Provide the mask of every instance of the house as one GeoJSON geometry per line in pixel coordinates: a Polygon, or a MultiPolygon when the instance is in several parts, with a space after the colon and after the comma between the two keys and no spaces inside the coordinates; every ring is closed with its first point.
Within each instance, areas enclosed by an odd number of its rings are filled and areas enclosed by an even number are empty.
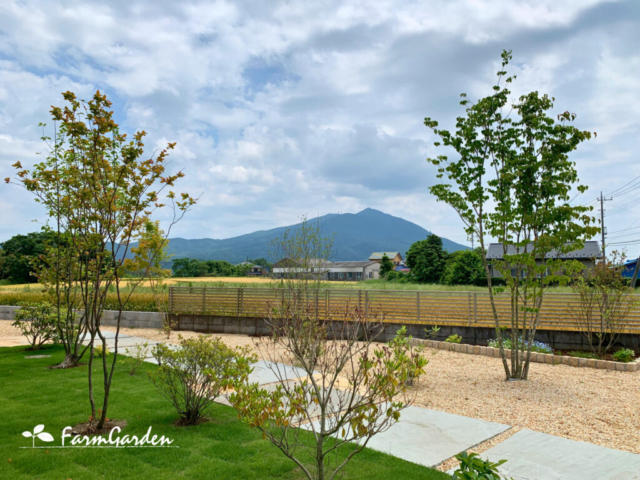
{"type": "MultiPolygon", "coordinates": [[[[597,260],[602,258],[602,253],[598,241],[585,241],[583,248],[563,254],[558,254],[554,249],[546,255],[546,259],[577,260],[588,268],[593,268],[597,260]]],[[[486,259],[490,262],[493,260],[503,260],[504,249],[502,243],[492,243],[488,246],[486,259]]],[[[524,247],[520,247],[519,252],[515,246],[509,245],[507,248],[507,255],[513,255],[519,253],[525,253],[524,247]]],[[[492,278],[502,277],[501,273],[490,263],[489,267],[492,278]]],[[[526,247],[527,251],[531,251],[534,245],[531,243],[526,247]]],[[[511,268],[511,275],[515,276],[516,272],[516,268],[511,268]]],[[[539,259],[536,263],[541,264],[543,259],[539,259]]]]}
{"type": "Polygon", "coordinates": [[[273,277],[277,279],[300,276],[306,275],[315,279],[333,281],[359,281],[369,279],[379,279],[380,264],[373,261],[356,261],[332,262],[325,260],[312,259],[306,268],[300,266],[299,262],[286,258],[280,260],[273,265],[273,277]]]}
{"type": "Polygon", "coordinates": [[[624,267],[622,271],[622,277],[627,278],[632,278],[634,273],[637,261],[637,259],[632,259],[634,260],[628,260],[624,263],[624,267]]]}
{"type": "Polygon", "coordinates": [[[381,263],[383,256],[386,255],[392,262],[396,267],[403,263],[403,259],[399,252],[374,252],[370,255],[369,260],[374,262],[381,263]]]}
{"type": "Polygon", "coordinates": [[[372,261],[346,261],[344,262],[332,262],[328,267],[327,276],[327,280],[360,281],[360,280],[379,279],[380,263],[372,261]]]}
{"type": "Polygon", "coordinates": [[[268,269],[263,267],[259,265],[251,265],[251,268],[244,274],[247,276],[263,276],[268,275],[269,272],[268,269]]]}
{"type": "Polygon", "coordinates": [[[394,268],[394,271],[406,274],[410,273],[411,269],[406,266],[407,265],[402,264],[394,268]]]}

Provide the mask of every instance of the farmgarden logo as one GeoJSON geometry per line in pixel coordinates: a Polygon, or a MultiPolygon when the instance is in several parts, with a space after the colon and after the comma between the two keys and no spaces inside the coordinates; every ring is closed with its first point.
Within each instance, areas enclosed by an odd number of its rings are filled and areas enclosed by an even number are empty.
{"type": "Polygon", "coordinates": [[[45,425],[41,424],[35,427],[32,431],[23,431],[22,436],[32,439],[32,446],[19,448],[132,448],[180,448],[171,444],[175,441],[164,436],[152,435],[152,427],[150,426],[145,434],[141,437],[134,435],[128,435],[120,436],[121,428],[118,426],[113,427],[107,436],[96,435],[92,436],[74,434],[70,425],[62,429],[61,436],[61,446],[52,445],[36,446],[36,438],[44,442],[54,442],[54,437],[50,434],[44,431],[45,425]],[[65,439],[72,439],[65,445],[65,439]]]}

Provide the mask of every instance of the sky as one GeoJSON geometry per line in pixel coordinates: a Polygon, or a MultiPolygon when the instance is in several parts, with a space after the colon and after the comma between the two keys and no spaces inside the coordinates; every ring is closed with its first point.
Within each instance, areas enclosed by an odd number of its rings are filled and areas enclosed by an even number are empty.
{"type": "MultiPolygon", "coordinates": [[[[458,95],[465,91],[471,100],[490,94],[503,49],[512,49],[513,98],[532,89],[555,97],[555,113],[570,111],[577,115],[575,125],[599,134],[572,154],[581,180],[590,190],[573,201],[577,204],[592,204],[601,190],[614,199],[606,203],[605,219],[610,243],[633,242],[640,238],[640,190],[631,182],[640,172],[640,1],[554,0],[290,1],[249,2],[239,1],[3,1],[0,5],[0,179],[13,175],[12,164],[34,165],[43,149],[39,122],[47,122],[51,105],[64,105],[60,92],[70,90],[86,100],[98,89],[112,99],[116,120],[125,132],[147,131],[147,155],[177,141],[169,170],[186,173],[178,188],[200,197],[198,204],[171,232],[173,238],[223,238],[296,223],[303,214],[354,213],[368,207],[410,220],[441,236],[469,245],[456,212],[430,195],[429,186],[437,183],[436,170],[425,158],[444,152],[433,145],[435,138],[422,122],[428,116],[451,128],[462,111],[458,95]]],[[[21,187],[3,184],[0,199],[0,240],[37,230],[46,219],[42,208],[21,187]]],[[[616,246],[637,253],[640,243],[616,246]]]]}

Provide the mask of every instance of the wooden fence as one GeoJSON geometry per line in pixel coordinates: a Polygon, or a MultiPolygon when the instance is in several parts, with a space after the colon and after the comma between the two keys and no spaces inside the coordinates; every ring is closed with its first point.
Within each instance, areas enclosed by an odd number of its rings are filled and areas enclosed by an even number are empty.
{"type": "MultiPolygon", "coordinates": [[[[308,293],[307,304],[321,319],[349,306],[357,306],[379,316],[387,323],[435,325],[443,326],[494,327],[494,321],[488,292],[443,292],[384,290],[326,290],[308,293]]],[[[169,313],[205,315],[251,317],[265,317],[270,309],[287,301],[288,290],[267,288],[187,287],[169,287],[169,313]]],[[[577,310],[577,297],[570,293],[547,293],[543,301],[539,329],[575,331],[583,328],[575,314],[577,310]]],[[[634,306],[620,326],[622,333],[640,334],[640,295],[633,295],[634,306]]],[[[503,294],[496,297],[501,325],[510,326],[510,297],[503,294]]],[[[600,322],[599,318],[593,320],[600,322]]]]}

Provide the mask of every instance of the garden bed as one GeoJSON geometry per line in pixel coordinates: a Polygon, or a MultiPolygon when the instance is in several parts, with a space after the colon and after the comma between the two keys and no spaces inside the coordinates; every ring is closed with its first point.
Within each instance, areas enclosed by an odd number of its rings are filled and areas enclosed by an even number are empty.
{"type": "MultiPolygon", "coordinates": [[[[563,355],[559,355],[552,353],[545,353],[531,352],[531,362],[550,364],[560,364],[575,367],[582,367],[629,372],[637,372],[640,368],[640,359],[626,363],[609,360],[586,358],[580,358],[575,356],[563,355]]],[[[413,339],[414,345],[418,346],[421,345],[429,348],[452,351],[467,354],[488,356],[489,357],[500,357],[499,349],[497,348],[457,343],[442,342],[433,340],[413,339]]],[[[505,349],[508,358],[510,355],[510,350],[505,349]]]]}

